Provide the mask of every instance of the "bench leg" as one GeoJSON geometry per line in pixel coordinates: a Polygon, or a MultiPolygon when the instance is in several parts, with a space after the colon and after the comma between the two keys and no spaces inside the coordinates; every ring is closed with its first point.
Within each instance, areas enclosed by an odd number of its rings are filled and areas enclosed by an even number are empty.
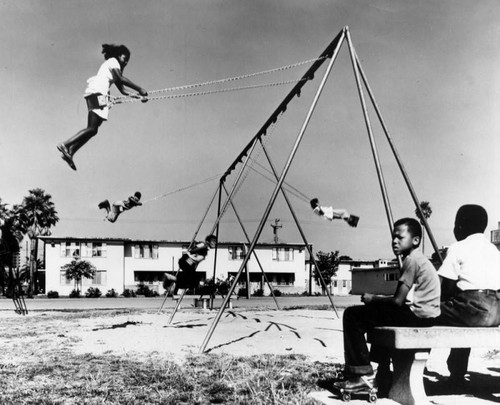
{"type": "Polygon", "coordinates": [[[389,392],[389,398],[403,405],[430,405],[424,389],[423,378],[423,372],[429,355],[429,351],[401,350],[395,350],[393,354],[393,366],[394,370],[393,377],[393,383],[389,392]]]}

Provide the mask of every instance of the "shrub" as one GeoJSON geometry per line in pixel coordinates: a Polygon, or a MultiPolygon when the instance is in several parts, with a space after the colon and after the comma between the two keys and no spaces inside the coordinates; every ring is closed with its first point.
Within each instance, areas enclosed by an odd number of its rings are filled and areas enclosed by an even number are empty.
{"type": "Polygon", "coordinates": [[[89,298],[99,298],[102,294],[102,292],[97,288],[89,287],[85,294],[86,297],[89,298]]]}
{"type": "Polygon", "coordinates": [[[119,295],[117,293],[114,289],[110,289],[110,291],[109,289],[105,295],[106,297],[111,298],[115,298],[119,295]]]}
{"type": "Polygon", "coordinates": [[[123,297],[136,297],[136,295],[135,291],[129,289],[125,289],[122,294],[123,297]]]}
{"type": "Polygon", "coordinates": [[[247,288],[243,287],[242,287],[238,289],[237,294],[238,297],[246,297],[247,295],[247,288]]]}
{"type": "Polygon", "coordinates": [[[150,289],[149,286],[142,284],[140,284],[136,292],[137,295],[143,295],[146,297],[154,297],[159,296],[159,293],[150,289]]]}
{"type": "Polygon", "coordinates": [[[257,297],[261,297],[265,294],[264,293],[263,289],[259,289],[255,290],[252,294],[252,296],[257,297]]]}
{"type": "Polygon", "coordinates": [[[141,295],[148,296],[151,290],[150,289],[147,285],[141,284],[140,283],[136,291],[137,296],[138,295],[141,295]]]}
{"type": "Polygon", "coordinates": [[[47,297],[48,298],[59,298],[59,293],[56,291],[51,291],[53,290],[49,291],[48,290],[47,297]]]}
{"type": "Polygon", "coordinates": [[[76,289],[73,289],[69,295],[70,298],[79,298],[81,297],[80,290],[76,289]]]}
{"type": "Polygon", "coordinates": [[[276,289],[274,289],[273,292],[275,297],[278,297],[282,295],[282,292],[280,290],[276,289]]]}

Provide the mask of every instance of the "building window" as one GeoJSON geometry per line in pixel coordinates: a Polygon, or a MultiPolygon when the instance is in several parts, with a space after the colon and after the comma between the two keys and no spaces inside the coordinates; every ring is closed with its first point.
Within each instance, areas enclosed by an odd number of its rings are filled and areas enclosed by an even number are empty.
{"type": "Polygon", "coordinates": [[[97,270],[93,278],[89,279],[87,278],[82,279],[82,286],[104,285],[106,285],[107,281],[107,271],[105,270],[97,270]]]}
{"type": "Polygon", "coordinates": [[[139,244],[135,245],[134,253],[134,257],[136,258],[153,259],[158,259],[159,257],[158,249],[159,249],[158,245],[154,244],[139,244]]]}
{"type": "Polygon", "coordinates": [[[293,261],[294,259],[294,250],[291,248],[273,248],[272,255],[272,259],[278,261],[293,261]]]}
{"type": "MultiPolygon", "coordinates": [[[[89,279],[84,277],[82,280],[82,286],[105,285],[106,285],[107,281],[107,270],[97,270],[93,278],[89,279]]],[[[65,285],[70,285],[76,282],[72,279],[66,278],[66,271],[60,271],[60,285],[64,286],[65,285]]]]}
{"type": "Polygon", "coordinates": [[[76,257],[80,256],[80,244],[77,242],[62,242],[61,245],[61,257],[76,257]]]}
{"type": "Polygon", "coordinates": [[[107,248],[106,243],[92,243],[92,257],[106,257],[107,252],[107,248]]]}
{"type": "Polygon", "coordinates": [[[165,273],[164,271],[134,271],[134,280],[136,283],[143,284],[151,284],[160,283],[163,279],[163,277],[165,273]]]}
{"type": "Polygon", "coordinates": [[[94,242],[61,242],[61,257],[106,257],[107,250],[106,243],[94,242]]]}
{"type": "Polygon", "coordinates": [[[67,278],[66,277],[66,272],[64,271],[60,271],[60,285],[69,285],[73,283],[74,283],[74,281],[67,278]]]}
{"type": "Polygon", "coordinates": [[[384,280],[387,281],[395,281],[399,278],[397,278],[397,274],[393,273],[384,273],[384,280]]]}
{"type": "Polygon", "coordinates": [[[244,258],[244,251],[242,246],[231,246],[228,248],[229,256],[229,260],[243,260],[244,258]]]}

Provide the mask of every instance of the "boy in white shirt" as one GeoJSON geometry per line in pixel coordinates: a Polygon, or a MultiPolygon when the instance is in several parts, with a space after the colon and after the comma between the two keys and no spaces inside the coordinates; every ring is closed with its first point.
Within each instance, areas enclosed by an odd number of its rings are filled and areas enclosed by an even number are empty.
{"type": "MultiPolygon", "coordinates": [[[[446,257],[438,272],[440,277],[442,294],[441,314],[437,322],[442,325],[455,326],[486,327],[500,325],[500,251],[483,235],[489,219],[486,210],[478,205],[468,204],[459,208],[456,215],[454,230],[454,234],[457,241],[449,246],[446,257]]],[[[452,349],[447,362],[450,373],[450,382],[460,384],[464,382],[464,376],[467,370],[470,348],[452,349]]]]}

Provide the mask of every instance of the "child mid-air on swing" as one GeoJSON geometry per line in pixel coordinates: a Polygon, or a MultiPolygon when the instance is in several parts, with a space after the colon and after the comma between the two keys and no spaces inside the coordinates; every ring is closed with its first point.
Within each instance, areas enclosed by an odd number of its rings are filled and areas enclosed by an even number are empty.
{"type": "Polygon", "coordinates": [[[128,199],[115,201],[111,206],[108,199],[98,204],[99,209],[105,209],[107,214],[106,219],[111,222],[114,223],[122,212],[130,209],[137,206],[141,206],[143,204],[140,202],[141,196],[141,192],[137,192],[132,196],[128,197],[128,199]]]}
{"type": "Polygon", "coordinates": [[[62,157],[74,171],[76,167],[73,161],[73,157],[76,152],[94,136],[97,134],[99,126],[108,118],[109,109],[108,102],[108,97],[111,85],[114,84],[123,95],[129,96],[140,97],[127,91],[123,87],[127,87],[137,91],[141,97],[143,102],[147,101],[147,91],[124,76],[123,71],[127,65],[130,58],[130,51],[126,46],[121,45],[102,44],[102,52],[106,61],[100,67],[96,75],[87,80],[87,86],[84,93],[84,97],[87,103],[88,113],[87,127],[79,132],[69,139],[57,145],[57,149],[62,153],[62,157]]]}
{"type": "Polygon", "coordinates": [[[351,227],[356,227],[359,221],[359,217],[354,215],[350,215],[348,211],[344,209],[335,209],[331,207],[320,206],[319,201],[316,197],[309,202],[314,213],[332,222],[335,219],[342,219],[346,221],[351,227]]]}
{"type": "Polygon", "coordinates": [[[217,239],[215,235],[208,235],[203,242],[196,243],[194,247],[188,249],[181,257],[178,262],[179,266],[179,270],[176,276],[165,272],[163,286],[167,290],[167,294],[170,292],[174,293],[176,288],[185,289],[198,287],[199,281],[196,270],[200,262],[204,260],[208,254],[209,250],[215,248],[217,239]]]}

